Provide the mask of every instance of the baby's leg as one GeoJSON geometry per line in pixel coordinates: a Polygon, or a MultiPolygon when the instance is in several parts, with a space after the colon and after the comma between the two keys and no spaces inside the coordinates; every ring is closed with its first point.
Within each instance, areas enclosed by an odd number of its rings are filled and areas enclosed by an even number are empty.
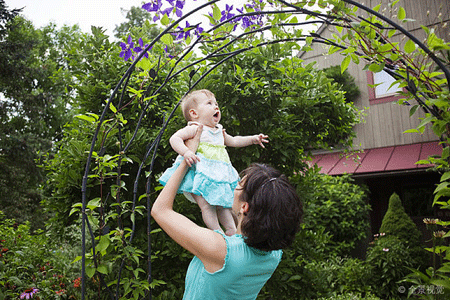
{"type": "Polygon", "coordinates": [[[203,197],[198,195],[192,194],[193,197],[195,201],[196,201],[200,208],[202,213],[202,217],[205,224],[209,229],[216,230],[221,230],[219,223],[217,214],[216,207],[209,204],[203,197]]]}
{"type": "Polygon", "coordinates": [[[236,225],[233,217],[232,214],[231,208],[226,208],[219,206],[217,208],[217,214],[220,222],[225,229],[225,234],[229,236],[235,235],[236,231],[236,225]]]}

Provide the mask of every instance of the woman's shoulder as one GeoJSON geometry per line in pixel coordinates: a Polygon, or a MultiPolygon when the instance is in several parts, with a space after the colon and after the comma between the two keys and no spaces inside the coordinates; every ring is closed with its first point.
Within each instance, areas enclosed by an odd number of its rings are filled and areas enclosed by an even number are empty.
{"type": "Polygon", "coordinates": [[[245,243],[245,237],[240,234],[236,234],[232,236],[227,236],[224,234],[222,234],[226,240],[228,251],[235,251],[233,250],[241,251],[244,249],[258,256],[273,256],[273,257],[281,259],[282,253],[283,253],[281,249],[279,250],[266,251],[262,250],[249,246],[245,243]]]}

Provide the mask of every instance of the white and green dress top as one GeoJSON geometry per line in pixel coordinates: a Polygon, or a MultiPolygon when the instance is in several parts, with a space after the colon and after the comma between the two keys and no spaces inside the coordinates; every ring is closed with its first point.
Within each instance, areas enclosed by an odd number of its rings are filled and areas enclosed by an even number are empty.
{"type": "MultiPolygon", "coordinates": [[[[200,158],[200,162],[198,162],[189,168],[178,190],[178,193],[183,193],[190,201],[195,202],[191,194],[200,195],[211,205],[229,208],[233,205],[234,190],[239,180],[239,174],[232,165],[228,154],[225,148],[223,129],[222,125],[218,124],[214,129],[204,125],[196,155],[200,158]]],[[[179,154],[172,167],[168,168],[159,179],[160,184],[165,185],[184,158],[179,154]]],[[[193,125],[198,123],[193,122],[189,122],[188,125],[193,125]]]]}

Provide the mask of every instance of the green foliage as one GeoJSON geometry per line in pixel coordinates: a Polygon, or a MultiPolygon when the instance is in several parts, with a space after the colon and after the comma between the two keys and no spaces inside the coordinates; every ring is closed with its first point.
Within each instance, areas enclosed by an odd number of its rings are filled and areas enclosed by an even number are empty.
{"type": "Polygon", "coordinates": [[[337,294],[337,293],[334,295],[329,297],[323,298],[318,298],[318,300],[379,300],[381,299],[369,293],[361,294],[357,293],[353,293],[337,294]]]}
{"type": "MultiPolygon", "coordinates": [[[[147,144],[154,140],[163,121],[183,94],[195,80],[212,69],[224,53],[249,49],[212,71],[196,88],[207,87],[215,93],[222,107],[224,128],[232,135],[262,132],[270,134],[271,146],[264,150],[251,147],[230,152],[233,163],[239,169],[256,160],[268,162],[290,175],[303,169],[303,160],[308,149],[340,144],[349,146],[353,135],[352,126],[359,121],[358,112],[323,72],[315,71],[311,65],[304,66],[297,57],[292,57],[292,49],[302,48],[296,42],[260,47],[265,40],[262,35],[253,34],[228,45],[236,37],[224,30],[206,33],[200,48],[209,58],[186,70],[192,74],[182,73],[165,85],[166,77],[180,70],[195,59],[195,55],[178,64],[164,50],[165,46],[177,48],[169,53],[180,54],[186,45],[175,44],[171,35],[166,35],[155,45],[149,58],[138,63],[120,105],[116,96],[104,119],[99,123],[99,117],[120,76],[129,66],[118,57],[119,48],[98,28],[93,28],[93,32],[76,38],[67,51],[67,69],[52,70],[54,76],[77,84],[62,84],[70,89],[63,94],[72,111],[80,114],[69,123],[60,142],[56,143],[57,155],[49,154],[44,165],[48,174],[44,204],[52,215],[53,231],[58,232],[64,228],[60,225],[78,224],[81,181],[93,132],[99,130],[89,171],[86,212],[92,227],[93,241],[88,242],[87,265],[89,299],[105,297],[101,280],[113,286],[117,283],[117,272],[122,270],[118,297],[138,299],[148,292],[149,286],[145,276],[146,262],[145,256],[147,235],[143,213],[146,208],[145,198],[154,199],[155,193],[145,195],[145,177],[150,176],[150,186],[157,186],[154,177],[170,165],[175,154],[167,144],[167,137],[185,123],[178,115],[173,118],[162,140],[152,173],[133,178],[140,166],[148,168],[149,160],[144,160],[147,144]],[[161,85],[154,98],[144,91],[154,92],[161,85]],[[133,131],[139,121],[142,128],[133,131]]],[[[366,214],[368,209],[361,192],[343,179],[316,179],[309,205],[313,208],[307,224],[315,224],[301,232],[293,248],[285,252],[285,258],[261,295],[287,299],[310,299],[344,292],[365,293],[365,285],[357,287],[366,272],[358,260],[333,258],[329,253],[347,253],[367,232],[366,214]],[[325,276],[327,271],[336,276],[325,276]]],[[[156,299],[181,298],[185,271],[191,256],[179,247],[152,223],[153,286],[156,299]]],[[[387,36],[375,20],[359,21],[357,28],[342,24],[360,34],[348,34],[337,42],[345,42],[347,49],[340,70],[345,70],[351,61],[357,62],[356,49],[361,46],[371,64],[366,67],[376,72],[381,70],[386,57],[379,53],[387,53],[391,62],[412,61],[399,54],[397,44],[383,43],[376,35],[387,36]],[[362,37],[368,37],[373,45],[366,44],[362,37]]],[[[409,250],[394,237],[378,243],[371,250],[369,264],[378,274],[374,279],[378,293],[394,295],[395,279],[400,276],[409,250]]],[[[443,76],[421,69],[414,81],[424,93],[436,96],[426,104],[435,105],[446,113],[448,93],[443,76]]],[[[441,135],[447,131],[448,115],[439,118],[428,114],[419,127],[418,131],[432,121],[436,134],[441,135]]],[[[177,210],[199,223],[198,208],[182,200],[178,204],[177,210]]],[[[446,44],[429,31],[427,43],[435,51],[446,48],[446,44]]],[[[301,30],[294,33],[274,28],[271,34],[280,39],[302,36],[301,30]]],[[[355,15],[343,2],[329,1],[336,6],[332,13],[355,15]]],[[[280,21],[295,22],[295,16],[277,14],[270,22],[276,24],[280,21]]],[[[447,175],[439,189],[438,197],[448,195],[447,175]]],[[[413,45],[408,41],[403,49],[406,54],[415,53],[413,45]]],[[[217,23],[221,11],[216,8],[210,21],[217,23]]],[[[448,150],[442,154],[443,166],[448,158],[448,150]]],[[[399,10],[399,20],[405,20],[404,10],[399,10]]],[[[167,16],[162,18],[163,26],[171,23],[167,16]]],[[[132,35],[137,35],[140,30],[128,28],[132,35]]],[[[407,74],[404,66],[400,66],[401,75],[407,74]]],[[[13,119],[19,125],[27,119],[13,119]]],[[[352,18],[339,18],[343,23],[352,18]]],[[[311,40],[306,38],[306,49],[311,40]]],[[[153,27],[146,22],[143,27],[153,27]]]]}
{"type": "MultiPolygon", "coordinates": [[[[44,232],[40,230],[32,234],[29,223],[19,224],[14,219],[6,219],[3,213],[0,211],[0,235],[2,238],[0,242],[0,299],[18,299],[20,295],[28,289],[32,288],[36,288],[40,291],[36,295],[43,299],[70,299],[70,297],[80,298],[80,291],[78,281],[80,267],[79,263],[72,263],[73,257],[79,249],[80,241],[80,235],[73,239],[60,242],[70,235],[61,236],[61,240],[55,241],[44,232]]],[[[76,227],[67,228],[67,231],[79,229],[76,227]]]]}
{"type": "Polygon", "coordinates": [[[412,265],[418,267],[428,265],[428,258],[420,240],[421,236],[421,233],[415,224],[405,211],[400,198],[396,193],[395,193],[390,196],[388,209],[384,215],[380,229],[380,232],[392,236],[396,236],[409,249],[411,258],[413,259],[412,265]]]}
{"type": "Polygon", "coordinates": [[[346,69],[342,74],[340,66],[332,66],[324,69],[326,76],[334,80],[345,93],[346,102],[351,102],[351,103],[355,102],[358,97],[360,93],[359,87],[355,84],[355,80],[346,69]]]}
{"type": "MultiPolygon", "coordinates": [[[[366,259],[366,263],[368,270],[372,275],[368,283],[371,287],[373,293],[383,299],[390,299],[405,298],[407,293],[401,293],[399,288],[406,285],[398,282],[405,277],[409,272],[408,267],[414,267],[414,261],[411,256],[411,252],[402,240],[395,236],[391,235],[382,235],[375,240],[372,246],[367,252],[366,259]]],[[[409,289],[406,286],[405,291],[409,289]]]]}
{"type": "Polygon", "coordinates": [[[411,273],[404,278],[403,282],[411,283],[413,284],[409,291],[409,295],[413,294],[422,299],[430,299],[439,300],[448,299],[450,295],[450,260],[448,254],[448,240],[449,234],[445,231],[449,223],[448,221],[443,221],[436,219],[424,219],[427,229],[431,232],[432,238],[432,247],[425,249],[433,254],[432,265],[424,271],[411,268],[411,273]],[[422,293],[422,289],[426,289],[427,293],[422,293]]]}
{"type": "Polygon", "coordinates": [[[39,206],[41,195],[38,187],[44,180],[43,172],[37,167],[36,160],[40,160],[41,154],[52,150],[52,143],[58,139],[63,125],[67,119],[67,102],[63,101],[63,94],[70,93],[70,81],[61,70],[65,68],[64,52],[64,46],[79,37],[79,27],[69,27],[65,26],[57,30],[55,25],[51,24],[40,29],[35,29],[32,23],[18,15],[7,24],[5,33],[0,42],[0,93],[2,94],[0,114],[1,133],[0,146],[0,208],[9,216],[20,222],[28,220],[35,226],[43,228],[45,219],[39,206]],[[33,218],[34,213],[41,214],[42,218],[33,218]],[[59,72],[59,76],[54,76],[54,72],[59,72]]]}
{"type": "Polygon", "coordinates": [[[306,268],[307,265],[311,265],[315,262],[324,260],[326,244],[331,237],[321,229],[314,231],[306,229],[303,223],[302,228],[298,234],[292,246],[284,251],[282,259],[279,265],[272,276],[263,288],[257,299],[312,299],[317,296],[321,289],[326,289],[321,282],[312,281],[317,275],[314,268],[306,268]]]}
{"type": "Polygon", "coordinates": [[[353,183],[349,176],[343,176],[335,177],[327,175],[319,175],[310,182],[308,186],[311,190],[310,195],[304,198],[305,210],[304,221],[308,229],[316,230],[323,227],[331,236],[331,240],[326,249],[332,254],[343,256],[349,255],[356,246],[365,239],[370,228],[370,224],[368,219],[370,207],[367,203],[367,191],[362,187],[353,183]]]}
{"type": "Polygon", "coordinates": [[[389,200],[389,204],[388,209],[384,215],[380,229],[380,232],[385,233],[389,235],[393,235],[397,237],[401,240],[412,245],[419,243],[421,235],[420,231],[418,229],[410,217],[406,214],[400,198],[397,193],[393,193],[389,200]]]}

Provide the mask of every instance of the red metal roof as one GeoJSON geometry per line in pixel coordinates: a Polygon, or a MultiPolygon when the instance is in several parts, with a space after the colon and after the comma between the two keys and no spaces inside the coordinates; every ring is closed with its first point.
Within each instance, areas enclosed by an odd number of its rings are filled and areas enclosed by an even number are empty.
{"type": "Polygon", "coordinates": [[[425,168],[430,167],[430,165],[419,165],[415,162],[425,159],[431,155],[440,155],[442,150],[442,146],[440,146],[438,141],[413,144],[379,148],[367,149],[359,153],[354,153],[350,155],[341,153],[330,153],[315,155],[309,163],[314,166],[315,162],[321,168],[320,172],[331,175],[348,174],[356,174],[384,172],[425,168]]]}

